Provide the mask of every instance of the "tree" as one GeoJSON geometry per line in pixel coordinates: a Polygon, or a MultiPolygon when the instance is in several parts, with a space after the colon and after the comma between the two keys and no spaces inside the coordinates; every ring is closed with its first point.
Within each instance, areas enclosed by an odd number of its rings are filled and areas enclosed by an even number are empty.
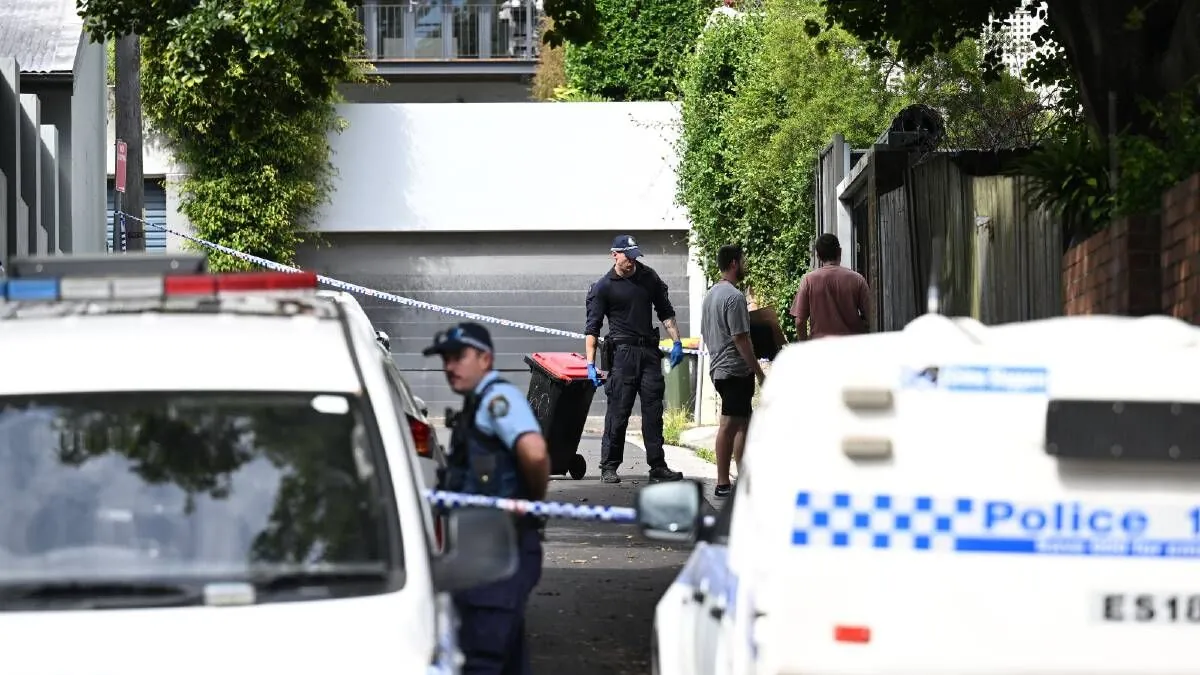
{"type": "MultiPolygon", "coordinates": [[[[1078,89],[1079,101],[1088,120],[1104,134],[1123,131],[1151,133],[1152,117],[1141,105],[1143,101],[1158,102],[1185,87],[1200,70],[1200,45],[1195,36],[1200,33],[1200,0],[1047,0],[1048,26],[1039,39],[1053,38],[1062,50],[1053,56],[1065,58],[1078,89]]],[[[864,41],[878,53],[895,43],[898,56],[907,63],[918,64],[939,51],[947,51],[966,38],[978,38],[992,17],[1006,17],[1023,4],[1021,0],[877,0],[866,4],[857,0],[827,0],[826,29],[836,24],[864,41]]],[[[1046,67],[1034,70],[1044,75],[1057,69],[1046,67]]],[[[989,61],[995,67],[999,55],[994,53],[989,61]]],[[[821,26],[813,23],[809,32],[820,30],[821,26]]]]}
{"type": "Polygon", "coordinates": [[[720,245],[740,241],[751,258],[748,283],[761,305],[785,311],[806,267],[815,226],[813,163],[820,150],[839,132],[853,147],[869,147],[904,106],[919,102],[937,107],[946,119],[947,141],[955,147],[1013,147],[1046,131],[1037,95],[1010,75],[986,82],[981,75],[984,49],[975,41],[960,41],[950,52],[930,56],[922,67],[905,68],[903,77],[891,78],[898,64],[892,54],[871,52],[854,35],[835,27],[811,36],[806,28],[810,22],[825,22],[822,0],[772,0],[763,12],[751,12],[738,19],[721,18],[703,32],[694,54],[686,62],[683,90],[678,199],[689,211],[694,238],[711,279],[716,277],[715,254],[720,245]]]}
{"type": "MultiPolygon", "coordinates": [[[[162,132],[188,173],[181,186],[181,207],[200,238],[289,264],[299,243],[307,237],[306,220],[327,195],[331,170],[327,133],[342,127],[334,109],[339,84],[366,81],[366,65],[359,59],[365,36],[346,0],[311,0],[302,4],[272,0],[155,0],[78,0],[88,34],[96,38],[136,34],[142,37],[142,81],[144,113],[155,128],[162,132]]],[[[214,269],[246,268],[248,264],[214,253],[209,258],[214,269]]]]}
{"type": "Polygon", "coordinates": [[[986,75],[987,43],[967,38],[947,51],[933,54],[917,67],[905,68],[900,90],[907,101],[928,105],[938,110],[946,122],[946,134],[941,143],[941,148],[986,150],[1033,147],[1052,137],[1059,127],[1060,108],[1045,97],[1030,89],[1026,82],[1005,72],[996,73],[990,77],[986,75]]]}
{"type": "Polygon", "coordinates": [[[678,97],[683,61],[692,50],[713,5],[712,0],[656,0],[652,2],[631,2],[627,0],[597,0],[596,8],[599,18],[599,36],[587,44],[567,45],[565,67],[569,86],[584,93],[618,101],[670,100],[678,97]]]}
{"type": "MultiPolygon", "coordinates": [[[[115,81],[115,136],[126,143],[127,154],[125,190],[123,195],[114,194],[114,208],[119,197],[121,211],[132,214],[139,218],[144,217],[143,132],[140,78],[140,44],[137,34],[127,34],[116,40],[114,69],[115,81]]],[[[130,251],[145,251],[145,234],[143,224],[134,218],[125,221],[126,249],[130,251]]],[[[119,228],[114,226],[114,251],[119,250],[120,238],[119,228]]]]}
{"type": "MultiPolygon", "coordinates": [[[[554,100],[556,92],[566,87],[567,83],[565,69],[565,46],[559,46],[542,48],[531,88],[531,98],[540,101],[554,100]]],[[[553,22],[543,16],[539,34],[544,34],[553,29],[553,22]]]]}
{"type": "Polygon", "coordinates": [[[716,277],[715,252],[723,243],[740,242],[752,258],[747,282],[761,306],[786,309],[809,260],[808,248],[814,232],[813,159],[834,133],[843,133],[851,143],[862,145],[877,137],[899,106],[899,95],[887,88],[885,63],[860,57],[855,39],[836,29],[815,38],[804,33],[805,19],[824,17],[819,0],[778,0],[763,13],[750,13],[739,19],[719,18],[704,33],[686,71],[683,92],[679,201],[689,210],[695,242],[702,252],[710,278],[716,277]]]}

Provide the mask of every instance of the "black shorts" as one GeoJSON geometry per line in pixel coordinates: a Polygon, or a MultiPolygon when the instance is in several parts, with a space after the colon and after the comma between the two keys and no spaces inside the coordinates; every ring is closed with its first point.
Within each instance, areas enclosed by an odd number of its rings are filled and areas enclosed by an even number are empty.
{"type": "Polygon", "coordinates": [[[755,391],[755,376],[737,376],[713,380],[714,386],[722,400],[721,415],[726,416],[744,418],[750,418],[752,409],[752,401],[755,391]]]}

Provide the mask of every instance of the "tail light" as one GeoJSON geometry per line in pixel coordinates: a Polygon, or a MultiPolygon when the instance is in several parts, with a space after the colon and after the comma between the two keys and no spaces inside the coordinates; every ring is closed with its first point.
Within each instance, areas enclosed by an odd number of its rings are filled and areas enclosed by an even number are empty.
{"type": "Polygon", "coordinates": [[[433,433],[431,426],[409,415],[408,419],[411,432],[416,448],[416,452],[421,457],[432,458],[431,441],[431,437],[433,433]]]}
{"type": "Polygon", "coordinates": [[[871,630],[868,626],[845,625],[836,625],[834,629],[834,638],[836,642],[866,644],[871,642],[871,630]]]}
{"type": "Polygon", "coordinates": [[[440,515],[436,515],[434,519],[434,530],[436,547],[435,551],[439,553],[443,551],[443,517],[440,515]]]}

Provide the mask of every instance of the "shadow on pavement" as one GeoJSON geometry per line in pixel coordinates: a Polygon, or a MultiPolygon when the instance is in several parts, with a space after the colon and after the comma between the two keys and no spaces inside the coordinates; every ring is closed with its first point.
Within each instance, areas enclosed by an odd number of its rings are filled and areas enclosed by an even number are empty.
{"type": "MultiPolygon", "coordinates": [[[[544,569],[541,582],[531,598],[527,621],[527,631],[535,675],[648,675],[650,671],[650,643],[655,606],[690,554],[690,548],[670,546],[646,540],[637,533],[636,526],[560,520],[548,524],[544,569]]],[[[579,482],[559,477],[552,481],[549,499],[579,504],[633,506],[637,489],[645,485],[645,465],[632,461],[621,485],[600,484],[596,464],[589,460],[589,475],[579,482]]]]}

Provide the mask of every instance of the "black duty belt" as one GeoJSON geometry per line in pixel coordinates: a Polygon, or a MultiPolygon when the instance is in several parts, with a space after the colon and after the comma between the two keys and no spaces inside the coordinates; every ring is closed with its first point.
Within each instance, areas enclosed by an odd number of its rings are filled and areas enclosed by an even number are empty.
{"type": "Polygon", "coordinates": [[[614,346],[629,346],[656,347],[658,344],[658,340],[650,337],[642,338],[630,337],[632,338],[609,338],[607,341],[614,346]]]}

